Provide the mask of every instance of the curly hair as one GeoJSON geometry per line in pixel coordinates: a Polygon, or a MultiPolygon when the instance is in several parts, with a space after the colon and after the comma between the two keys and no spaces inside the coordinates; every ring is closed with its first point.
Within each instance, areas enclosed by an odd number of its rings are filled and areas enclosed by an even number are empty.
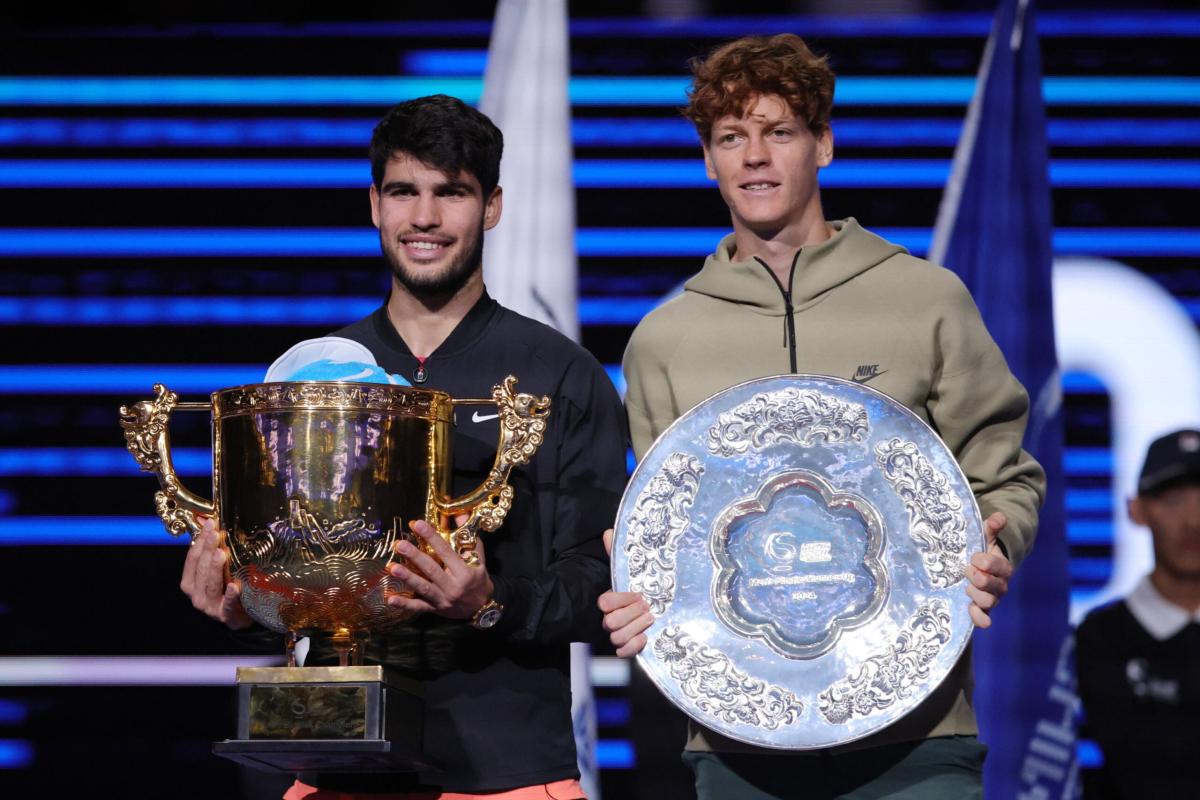
{"type": "Polygon", "coordinates": [[[694,123],[703,143],[709,143],[714,122],[727,115],[742,115],[760,95],[780,96],[814,134],[819,135],[829,128],[835,80],[826,56],[817,57],[799,36],[792,34],[779,34],[774,36],[747,36],[725,44],[712,51],[706,59],[694,58],[688,63],[694,77],[688,93],[689,103],[681,112],[694,123]]]}

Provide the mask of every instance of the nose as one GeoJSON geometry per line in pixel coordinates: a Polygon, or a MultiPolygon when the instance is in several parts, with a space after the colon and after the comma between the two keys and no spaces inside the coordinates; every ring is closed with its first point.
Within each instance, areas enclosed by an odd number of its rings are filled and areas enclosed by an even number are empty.
{"type": "Polygon", "coordinates": [[[1185,526],[1195,534],[1200,534],[1200,487],[1196,487],[1193,491],[1189,492],[1187,496],[1184,511],[1185,526]]]}
{"type": "Polygon", "coordinates": [[[1200,536],[1200,484],[1181,487],[1175,490],[1177,494],[1171,512],[1172,518],[1180,531],[1190,536],[1200,536]]]}
{"type": "Polygon", "coordinates": [[[745,167],[754,168],[758,168],[766,166],[770,164],[770,152],[764,139],[759,136],[753,135],[748,137],[747,143],[743,153],[743,159],[745,167]]]}
{"type": "Polygon", "coordinates": [[[420,193],[415,200],[412,209],[411,225],[415,228],[421,230],[431,230],[440,226],[440,210],[435,196],[431,193],[420,193]]]}

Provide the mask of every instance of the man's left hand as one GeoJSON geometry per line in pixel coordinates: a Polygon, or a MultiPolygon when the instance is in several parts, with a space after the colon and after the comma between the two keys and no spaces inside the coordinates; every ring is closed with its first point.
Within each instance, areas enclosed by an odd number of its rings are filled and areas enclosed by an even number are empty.
{"type": "Polygon", "coordinates": [[[447,541],[427,521],[419,520],[410,524],[412,532],[425,541],[441,561],[437,560],[409,541],[401,541],[395,545],[395,552],[404,559],[404,563],[393,563],[389,568],[390,574],[402,582],[416,596],[410,597],[400,594],[390,594],[387,602],[390,606],[414,612],[430,612],[452,619],[471,619],[494,595],[494,585],[486,568],[482,541],[477,538],[475,549],[478,559],[478,566],[469,566],[447,541]]]}
{"type": "Polygon", "coordinates": [[[968,583],[966,590],[973,602],[969,608],[969,613],[975,625],[981,628],[988,628],[991,624],[990,613],[1007,592],[1009,579],[1015,569],[998,543],[998,533],[1008,524],[1004,513],[994,512],[983,522],[988,546],[986,551],[973,554],[966,572],[968,583]]]}

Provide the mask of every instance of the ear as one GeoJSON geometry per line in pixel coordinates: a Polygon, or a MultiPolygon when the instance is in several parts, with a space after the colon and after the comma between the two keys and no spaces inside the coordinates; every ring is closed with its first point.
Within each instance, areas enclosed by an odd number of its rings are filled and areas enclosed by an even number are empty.
{"type": "Polygon", "coordinates": [[[1137,525],[1148,527],[1148,523],[1144,501],[1139,497],[1135,496],[1127,501],[1127,508],[1130,519],[1137,525]]]}
{"type": "Polygon", "coordinates": [[[376,228],[380,228],[379,197],[379,193],[377,188],[372,182],[369,192],[372,222],[376,228]]]}
{"type": "Polygon", "coordinates": [[[831,128],[826,128],[817,138],[817,160],[819,167],[825,167],[829,166],[833,159],[833,134],[831,128]]]}
{"type": "Polygon", "coordinates": [[[708,145],[706,144],[702,146],[707,177],[711,180],[717,180],[717,176],[715,168],[708,145]]]}
{"type": "Polygon", "coordinates": [[[484,230],[489,230],[495,227],[502,215],[502,188],[497,186],[486,201],[483,220],[483,226],[484,230]]]}

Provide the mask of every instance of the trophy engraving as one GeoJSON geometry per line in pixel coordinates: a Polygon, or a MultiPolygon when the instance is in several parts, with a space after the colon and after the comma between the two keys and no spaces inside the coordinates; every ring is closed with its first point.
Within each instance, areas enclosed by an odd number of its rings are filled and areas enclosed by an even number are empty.
{"type": "Polygon", "coordinates": [[[955,584],[964,577],[966,566],[966,524],[960,501],[949,489],[949,479],[936,470],[913,443],[893,439],[877,445],[875,453],[878,465],[907,508],[911,524],[909,533],[921,549],[923,563],[932,583],[943,588],[955,584]]]}
{"type": "Polygon", "coordinates": [[[716,520],[709,545],[717,569],[712,585],[712,605],[722,623],[744,636],[764,639],[778,654],[793,658],[813,658],[829,650],[844,630],[864,624],[881,609],[890,587],[880,556],[883,548],[883,529],[877,510],[860,495],[835,491],[827,481],[808,470],[776,474],[762,485],[754,496],[730,504],[716,520]]]}
{"type": "Polygon", "coordinates": [[[867,716],[889,707],[900,700],[911,696],[915,686],[930,679],[930,666],[951,635],[950,616],[947,605],[941,601],[932,601],[921,606],[885,653],[868,658],[854,674],[828,688],[819,695],[819,710],[830,723],[843,724],[855,716],[867,716]]]}
{"type": "Polygon", "coordinates": [[[802,562],[811,564],[816,563],[824,563],[832,560],[831,550],[832,546],[832,542],[826,541],[819,541],[815,542],[806,542],[801,545],[800,551],[796,558],[802,562]]]}
{"type": "Polygon", "coordinates": [[[696,458],[680,454],[671,455],[640,496],[629,519],[630,537],[624,548],[630,559],[631,590],[642,592],[654,614],[662,614],[673,599],[675,585],[674,572],[678,541],[691,522],[688,512],[704,469],[696,458]]]}
{"type": "Polygon", "coordinates": [[[861,442],[868,431],[867,411],[860,405],[841,401],[819,392],[790,387],[779,391],[761,393],[733,409],[720,415],[708,434],[708,449],[711,454],[726,457],[744,453],[750,449],[759,450],[778,443],[793,443],[808,447],[818,442],[861,442]]]}
{"type": "Polygon", "coordinates": [[[669,666],[672,677],[679,682],[682,692],[699,710],[732,724],[745,724],[772,730],[795,722],[803,712],[805,706],[793,692],[750,676],[734,667],[727,656],[715,649],[699,644],[678,628],[667,628],[654,642],[653,649],[656,656],[669,666]]]}

